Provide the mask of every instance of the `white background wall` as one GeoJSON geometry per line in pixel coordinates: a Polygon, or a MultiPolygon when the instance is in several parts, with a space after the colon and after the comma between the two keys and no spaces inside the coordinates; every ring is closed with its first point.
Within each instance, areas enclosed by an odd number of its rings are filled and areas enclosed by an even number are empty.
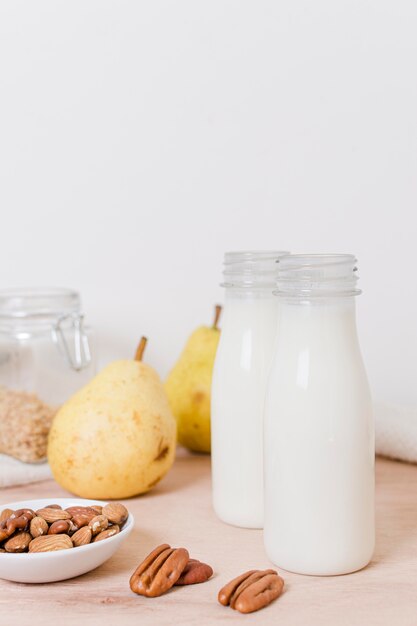
{"type": "Polygon", "coordinates": [[[416,356],[417,350],[416,207],[417,193],[417,5],[414,0],[209,0],[151,0],[36,0],[0,0],[0,208],[1,212],[0,281],[1,286],[51,285],[76,287],[81,291],[89,320],[99,331],[102,361],[132,354],[142,332],[150,336],[148,359],[165,375],[194,326],[211,320],[213,304],[222,298],[219,284],[223,251],[231,249],[286,248],[295,251],[355,252],[359,259],[363,294],[358,301],[361,338],[376,398],[417,405],[416,356]]]}

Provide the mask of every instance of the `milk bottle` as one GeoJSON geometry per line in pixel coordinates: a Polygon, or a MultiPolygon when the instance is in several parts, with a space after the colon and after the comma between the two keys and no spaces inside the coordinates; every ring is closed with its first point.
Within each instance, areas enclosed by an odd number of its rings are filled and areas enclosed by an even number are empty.
{"type": "Polygon", "coordinates": [[[345,574],[362,568],[370,561],[374,547],[374,429],[370,394],[357,336],[355,317],[355,296],[361,292],[356,287],[356,259],[350,255],[294,255],[280,259],[277,296],[280,302],[280,322],[268,384],[265,405],[265,514],[264,539],[266,551],[271,561],[282,568],[302,574],[323,575],[345,574]]]}
{"type": "Polygon", "coordinates": [[[251,528],[261,528],[263,523],[263,410],[267,375],[271,360],[277,324],[278,299],[272,294],[276,286],[277,260],[284,252],[233,252],[225,254],[224,271],[226,293],[221,335],[213,373],[211,414],[213,502],[216,513],[221,520],[230,524],[251,528]]]}

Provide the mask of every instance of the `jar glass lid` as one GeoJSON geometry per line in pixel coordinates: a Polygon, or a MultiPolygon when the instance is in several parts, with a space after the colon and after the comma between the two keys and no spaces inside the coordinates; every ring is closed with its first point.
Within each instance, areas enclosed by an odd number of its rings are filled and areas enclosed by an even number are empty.
{"type": "Polygon", "coordinates": [[[35,319],[59,317],[80,311],[80,298],[79,293],[71,289],[57,288],[19,288],[15,289],[4,289],[0,290],[0,318],[15,319],[35,319]]]}

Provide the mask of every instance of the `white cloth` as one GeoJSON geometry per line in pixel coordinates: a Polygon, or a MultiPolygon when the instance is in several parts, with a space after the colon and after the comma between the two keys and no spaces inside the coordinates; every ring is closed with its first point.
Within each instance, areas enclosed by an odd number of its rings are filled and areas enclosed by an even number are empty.
{"type": "Polygon", "coordinates": [[[384,404],[375,404],[375,411],[376,433],[376,450],[377,454],[404,461],[417,463],[417,408],[413,408],[396,405],[384,404]]]}
{"type": "Polygon", "coordinates": [[[51,478],[51,472],[48,463],[32,464],[24,463],[6,455],[0,454],[0,488],[3,488],[11,486],[36,482],[51,478]]]}

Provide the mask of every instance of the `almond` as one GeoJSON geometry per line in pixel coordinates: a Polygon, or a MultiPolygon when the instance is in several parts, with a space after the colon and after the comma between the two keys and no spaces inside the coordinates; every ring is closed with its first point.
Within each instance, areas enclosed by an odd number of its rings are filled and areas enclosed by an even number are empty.
{"type": "Polygon", "coordinates": [[[44,518],[37,516],[32,519],[30,523],[30,532],[33,538],[48,534],[48,525],[44,518]]]}
{"type": "Polygon", "coordinates": [[[95,542],[99,541],[104,540],[115,535],[119,533],[120,529],[118,525],[114,525],[96,535],[93,540],[95,542]]]}
{"type": "Polygon", "coordinates": [[[29,552],[34,553],[54,551],[66,549],[73,548],[73,544],[71,540],[68,535],[62,534],[53,535],[41,536],[34,539],[30,542],[29,547],[29,552]]]}
{"type": "Polygon", "coordinates": [[[51,508],[45,508],[39,509],[36,513],[36,515],[43,518],[46,522],[51,523],[60,520],[65,520],[71,518],[71,514],[67,511],[59,509],[51,508]]]}
{"type": "Polygon", "coordinates": [[[50,527],[49,526],[48,534],[51,535],[59,534],[64,533],[69,533],[71,524],[70,520],[59,520],[57,521],[52,523],[50,527]]]}
{"type": "Polygon", "coordinates": [[[71,537],[74,547],[78,547],[84,545],[90,544],[92,537],[92,531],[88,526],[84,526],[75,532],[71,537]]]}
{"type": "Polygon", "coordinates": [[[26,532],[22,532],[17,534],[12,537],[4,544],[4,548],[6,552],[13,553],[19,553],[23,552],[27,550],[31,541],[32,541],[32,537],[30,533],[26,532]]]}
{"type": "Polygon", "coordinates": [[[109,521],[114,524],[123,524],[127,520],[128,516],[128,510],[123,504],[115,502],[116,503],[109,503],[103,507],[102,514],[106,516],[109,521]]]}

